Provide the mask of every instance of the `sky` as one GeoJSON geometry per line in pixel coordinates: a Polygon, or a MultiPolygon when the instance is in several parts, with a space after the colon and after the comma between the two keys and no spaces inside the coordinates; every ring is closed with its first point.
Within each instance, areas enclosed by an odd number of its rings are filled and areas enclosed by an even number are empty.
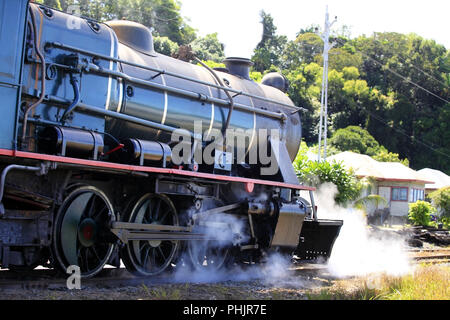
{"type": "Polygon", "coordinates": [[[376,32],[386,32],[415,33],[427,39],[432,39],[450,49],[450,0],[370,0],[307,0],[180,0],[182,16],[190,20],[189,24],[198,30],[200,37],[217,31],[219,40],[225,44],[225,56],[236,56],[250,58],[254,49],[262,37],[262,26],[259,12],[263,10],[273,16],[278,35],[285,35],[292,41],[298,31],[313,24],[324,25],[326,5],[332,21],[337,15],[337,22],[333,25],[332,30],[339,30],[345,25],[350,27],[351,37],[355,37],[362,34],[369,36],[376,32]]]}

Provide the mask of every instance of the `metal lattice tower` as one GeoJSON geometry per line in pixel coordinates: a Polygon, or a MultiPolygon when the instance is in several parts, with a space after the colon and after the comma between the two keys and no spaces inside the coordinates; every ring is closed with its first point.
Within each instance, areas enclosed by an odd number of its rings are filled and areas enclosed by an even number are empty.
{"type": "Polygon", "coordinates": [[[317,33],[321,38],[324,44],[323,57],[324,59],[322,84],[321,99],[320,120],[319,127],[318,156],[318,161],[320,162],[322,153],[321,146],[322,138],[324,141],[324,155],[323,159],[326,160],[327,154],[327,142],[328,110],[327,104],[328,100],[328,57],[329,51],[333,48],[336,43],[335,42],[331,43],[329,42],[330,30],[333,24],[338,20],[336,16],[334,21],[330,23],[329,20],[328,6],[326,6],[326,12],[325,19],[324,30],[322,34],[317,33]]]}

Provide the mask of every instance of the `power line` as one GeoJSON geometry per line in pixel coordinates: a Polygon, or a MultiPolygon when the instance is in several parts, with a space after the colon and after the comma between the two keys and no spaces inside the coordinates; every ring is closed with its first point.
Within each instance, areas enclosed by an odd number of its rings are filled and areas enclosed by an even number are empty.
{"type": "MultiPolygon", "coordinates": [[[[422,90],[426,91],[429,94],[439,99],[444,102],[449,103],[450,103],[450,101],[445,99],[438,95],[423,87],[404,76],[384,65],[380,62],[376,60],[362,51],[355,48],[356,52],[357,51],[367,58],[373,61],[384,68],[397,76],[401,78],[406,82],[407,82],[417,87],[422,90]]],[[[448,87],[448,85],[442,81],[439,80],[434,77],[428,73],[412,64],[413,63],[408,63],[400,57],[396,56],[405,63],[409,64],[410,66],[423,73],[432,79],[442,84],[447,87],[448,87]]],[[[305,46],[310,47],[312,48],[317,46],[305,43],[301,43],[303,44],[298,44],[300,47],[305,46]]],[[[341,41],[340,44],[342,45],[346,44],[341,41]]],[[[337,41],[340,41],[340,39],[336,38],[337,41]]],[[[380,41],[376,40],[374,40],[378,42],[380,41]]]]}
{"type": "MultiPolygon", "coordinates": [[[[411,63],[409,63],[411,67],[412,66],[415,69],[423,73],[429,77],[430,78],[438,82],[447,87],[448,87],[448,85],[442,81],[435,78],[431,75],[423,70],[417,67],[411,63]]],[[[397,57],[405,63],[407,63],[406,61],[399,57],[397,57]]]]}
{"type": "MultiPolygon", "coordinates": [[[[431,150],[444,156],[450,159],[450,155],[438,150],[426,143],[420,140],[413,136],[408,135],[407,133],[399,129],[392,126],[381,118],[377,116],[371,112],[365,109],[360,109],[365,112],[366,112],[374,118],[385,125],[397,132],[407,137],[414,143],[416,142],[431,150]]],[[[449,101],[435,94],[427,89],[412,81],[395,71],[385,66],[381,63],[360,50],[354,49],[359,52],[364,56],[379,65],[386,68],[390,72],[404,80],[404,81],[413,85],[439,99],[447,103],[450,103],[449,101]]],[[[424,71],[417,67],[411,64],[414,68],[446,86],[446,84],[436,79],[424,71]]],[[[316,47],[313,45],[305,43],[299,44],[299,46],[316,47]]],[[[346,44],[341,42],[341,46],[342,45],[346,44]]],[[[340,38],[335,40],[341,40],[340,38]]],[[[266,36],[271,36],[270,34],[266,36]]]]}
{"type": "MultiPolygon", "coordinates": [[[[355,48],[355,50],[359,52],[364,56],[370,60],[383,67],[390,72],[399,77],[405,81],[415,86],[424,91],[437,98],[446,103],[450,103],[450,101],[445,99],[425,88],[416,83],[404,76],[386,66],[385,66],[380,62],[370,56],[362,51],[355,48]]],[[[342,45],[346,44],[341,42],[341,46],[342,45]]],[[[335,39],[339,41],[341,40],[339,39],[335,39]]]]}
{"type": "MultiPolygon", "coordinates": [[[[407,133],[390,125],[381,118],[377,116],[369,111],[365,109],[360,109],[365,112],[366,112],[373,117],[379,121],[392,129],[397,132],[409,138],[412,142],[417,142],[422,145],[433,151],[438,153],[450,159],[450,155],[442,152],[434,148],[422,141],[413,136],[408,135],[407,133]]],[[[397,72],[386,67],[386,69],[401,78],[405,81],[416,86],[421,89],[434,96],[447,103],[450,103],[449,101],[433,93],[412,81],[401,75],[397,72]]],[[[383,64],[368,55],[360,50],[354,49],[359,52],[366,57],[379,65],[383,66],[383,64]]],[[[335,40],[340,40],[339,38],[335,40]]]]}
{"type": "MultiPolygon", "coordinates": [[[[404,63],[409,65],[420,72],[421,72],[437,82],[438,82],[447,87],[448,87],[448,84],[445,83],[441,80],[436,79],[436,78],[425,71],[414,65],[413,63],[409,62],[409,63],[405,61],[406,60],[402,58],[398,55],[397,54],[397,58],[401,60],[404,63]]],[[[372,39],[375,41],[381,44],[382,44],[379,40],[375,39],[372,39]]]]}
{"type": "Polygon", "coordinates": [[[395,131],[409,138],[412,142],[417,142],[422,145],[433,151],[438,153],[450,159],[450,155],[443,152],[432,147],[426,143],[418,139],[413,136],[408,135],[407,133],[402,130],[398,129],[394,127],[388,123],[382,118],[377,116],[371,112],[365,109],[360,109],[363,111],[367,113],[379,121],[395,131]]]}

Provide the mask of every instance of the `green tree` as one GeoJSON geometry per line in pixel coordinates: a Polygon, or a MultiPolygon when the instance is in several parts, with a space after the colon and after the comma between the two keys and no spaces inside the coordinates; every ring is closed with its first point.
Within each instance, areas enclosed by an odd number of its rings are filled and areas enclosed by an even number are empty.
{"type": "Polygon", "coordinates": [[[125,19],[135,21],[153,29],[156,36],[166,37],[180,45],[190,43],[196,39],[196,32],[180,14],[181,4],[175,0],[76,0],[38,0],[37,2],[51,6],[66,12],[70,5],[78,5],[81,15],[102,22],[115,19],[125,19]]]}
{"type": "Polygon", "coordinates": [[[408,159],[400,160],[399,155],[388,151],[384,146],[380,145],[368,131],[362,128],[355,126],[350,126],[343,129],[339,129],[335,132],[330,140],[330,145],[340,151],[350,151],[368,155],[377,161],[386,162],[399,162],[409,167],[409,163],[408,159]]]}
{"type": "Polygon", "coordinates": [[[445,171],[450,171],[450,164],[448,160],[450,152],[450,137],[446,133],[447,127],[442,128],[441,121],[448,121],[448,114],[444,111],[446,105],[445,100],[450,100],[449,87],[445,80],[449,72],[445,62],[449,51],[434,41],[424,39],[414,34],[403,35],[396,33],[376,33],[370,38],[363,36],[351,41],[355,48],[364,55],[363,73],[369,85],[378,89],[385,95],[394,95],[395,101],[390,108],[375,110],[374,117],[370,117],[366,127],[379,142],[402,157],[409,159],[413,168],[432,166],[445,171]],[[421,88],[411,83],[419,84],[421,88]],[[429,152],[433,152],[431,158],[429,152]],[[425,147],[427,152],[423,152],[425,147]]]}
{"type": "Polygon", "coordinates": [[[342,151],[351,151],[372,156],[376,154],[380,148],[379,143],[365,130],[359,127],[355,126],[349,126],[349,127],[342,129],[337,130],[334,134],[330,140],[330,144],[335,147],[342,151]]]}
{"type": "Polygon", "coordinates": [[[320,37],[314,33],[308,32],[300,33],[294,41],[289,41],[286,45],[283,51],[281,63],[283,69],[292,69],[297,68],[303,64],[308,64],[316,61],[316,57],[321,56],[323,49],[323,43],[320,37]]]}
{"type": "Polygon", "coordinates": [[[167,37],[163,37],[155,36],[154,38],[153,36],[154,44],[154,48],[156,52],[169,56],[178,51],[179,47],[177,43],[172,41],[167,37]]]}
{"type": "Polygon", "coordinates": [[[199,59],[204,61],[207,60],[214,61],[220,63],[225,59],[224,46],[218,39],[218,33],[207,34],[205,37],[195,39],[191,44],[191,46],[196,55],[199,59]]]}
{"type": "Polygon", "coordinates": [[[45,5],[54,8],[58,10],[62,10],[62,8],[60,0],[37,0],[36,3],[44,4],[45,5]]]}
{"type": "MultiPolygon", "coordinates": [[[[355,67],[356,69],[360,69],[362,65],[363,59],[360,53],[353,53],[341,47],[337,47],[339,48],[334,48],[329,51],[329,66],[330,70],[333,69],[340,71],[347,67],[355,67]]],[[[323,65],[323,55],[317,54],[314,59],[317,64],[323,65]]]]}
{"type": "Polygon", "coordinates": [[[374,156],[371,157],[374,159],[381,162],[399,162],[408,167],[409,167],[409,161],[410,160],[406,159],[401,160],[398,154],[387,151],[382,145],[380,149],[374,156]]]}
{"type": "Polygon", "coordinates": [[[281,55],[285,46],[287,42],[287,36],[279,36],[275,34],[277,29],[274,24],[272,16],[270,14],[266,14],[263,10],[260,13],[261,18],[261,22],[263,26],[263,31],[262,38],[255,49],[252,58],[253,63],[254,61],[254,70],[260,72],[267,70],[273,65],[279,67],[281,63],[281,55]]]}

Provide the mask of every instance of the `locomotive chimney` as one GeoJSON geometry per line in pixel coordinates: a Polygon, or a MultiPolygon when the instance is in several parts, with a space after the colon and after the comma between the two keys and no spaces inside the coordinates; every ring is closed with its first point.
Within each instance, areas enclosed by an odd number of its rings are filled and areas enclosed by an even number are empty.
{"type": "Polygon", "coordinates": [[[249,75],[250,71],[250,67],[254,65],[254,64],[251,60],[246,58],[233,57],[229,57],[224,60],[227,69],[229,70],[230,74],[249,80],[251,80],[249,75]]]}

